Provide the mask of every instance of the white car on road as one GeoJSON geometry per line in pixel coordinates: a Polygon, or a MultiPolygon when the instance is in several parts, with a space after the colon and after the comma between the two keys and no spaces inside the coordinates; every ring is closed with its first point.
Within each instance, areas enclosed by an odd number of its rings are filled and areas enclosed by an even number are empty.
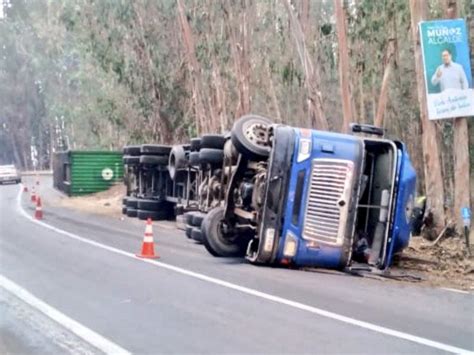
{"type": "Polygon", "coordinates": [[[7,182],[20,183],[21,181],[21,177],[20,172],[16,169],[14,165],[0,165],[0,184],[3,184],[7,182]]]}

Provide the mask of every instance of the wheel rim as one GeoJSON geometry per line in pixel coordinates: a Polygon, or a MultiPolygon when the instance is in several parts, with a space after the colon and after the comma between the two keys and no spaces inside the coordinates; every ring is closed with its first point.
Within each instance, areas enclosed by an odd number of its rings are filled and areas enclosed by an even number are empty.
{"type": "Polygon", "coordinates": [[[253,144],[260,147],[264,148],[268,148],[269,146],[267,132],[267,124],[262,122],[254,121],[249,121],[243,128],[243,132],[246,139],[253,144]]]}
{"type": "Polygon", "coordinates": [[[219,240],[225,244],[230,246],[235,244],[235,240],[237,237],[236,233],[232,235],[228,233],[225,233],[224,230],[223,221],[221,221],[218,226],[218,236],[219,240]]]}

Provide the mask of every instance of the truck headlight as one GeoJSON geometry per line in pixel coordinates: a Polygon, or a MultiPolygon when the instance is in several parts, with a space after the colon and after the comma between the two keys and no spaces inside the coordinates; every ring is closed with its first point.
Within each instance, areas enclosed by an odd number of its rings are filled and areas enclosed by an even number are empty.
{"type": "Polygon", "coordinates": [[[311,139],[304,138],[300,138],[298,150],[297,163],[301,162],[309,158],[311,154],[312,148],[312,143],[311,139]]]}
{"type": "Polygon", "coordinates": [[[288,232],[285,239],[285,243],[283,252],[284,256],[289,257],[293,257],[296,255],[297,249],[297,240],[295,236],[290,232],[288,232]]]}

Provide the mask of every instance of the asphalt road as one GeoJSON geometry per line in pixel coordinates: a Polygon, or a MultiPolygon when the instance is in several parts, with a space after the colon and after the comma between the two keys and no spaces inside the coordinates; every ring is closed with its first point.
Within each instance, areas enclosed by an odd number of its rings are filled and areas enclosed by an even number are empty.
{"type": "MultiPolygon", "coordinates": [[[[58,229],[53,230],[29,220],[21,210],[30,215],[34,212],[26,195],[19,197],[19,185],[0,186],[0,274],[63,314],[124,349],[137,354],[176,353],[441,353],[474,349],[474,296],[404,283],[379,281],[332,272],[313,272],[253,266],[241,260],[213,258],[199,245],[186,239],[183,232],[175,229],[171,222],[154,223],[156,248],[161,257],[158,263],[147,263],[132,256],[140,247],[145,225],[136,220],[90,215],[48,205],[47,199],[52,193],[48,187],[50,180],[43,178],[41,186],[45,197],[44,222],[58,229]]],[[[0,297],[0,353],[16,353],[101,352],[56,322],[42,328],[32,326],[28,319],[43,316],[8,291],[2,290],[0,297]]]]}

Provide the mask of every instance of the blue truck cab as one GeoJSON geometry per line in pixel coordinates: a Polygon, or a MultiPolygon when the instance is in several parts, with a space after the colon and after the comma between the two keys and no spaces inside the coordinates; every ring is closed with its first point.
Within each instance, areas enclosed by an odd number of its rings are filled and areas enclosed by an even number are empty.
{"type": "MultiPolygon", "coordinates": [[[[402,251],[409,243],[411,214],[414,202],[416,185],[416,174],[403,143],[371,135],[359,136],[270,124],[258,116],[244,117],[233,126],[231,141],[239,155],[237,163],[229,172],[226,197],[219,213],[209,213],[202,225],[206,248],[216,255],[216,240],[220,237],[220,241],[235,247],[234,251],[245,249],[245,256],[251,263],[289,265],[341,269],[355,265],[365,264],[371,268],[385,269],[391,265],[394,255],[402,251]],[[213,218],[221,221],[214,223],[213,218]]],[[[372,126],[367,133],[379,132],[372,126]]],[[[354,131],[361,130],[361,126],[356,125],[354,131]]],[[[217,254],[222,256],[222,249],[217,254]]]]}

